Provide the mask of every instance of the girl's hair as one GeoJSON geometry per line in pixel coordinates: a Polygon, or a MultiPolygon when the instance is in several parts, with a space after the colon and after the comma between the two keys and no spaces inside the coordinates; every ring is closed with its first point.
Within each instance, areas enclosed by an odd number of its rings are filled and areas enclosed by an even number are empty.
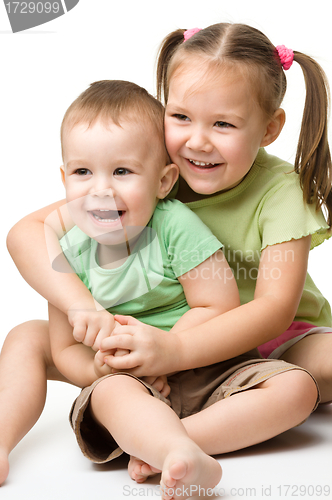
{"type": "MultiPolygon", "coordinates": [[[[75,126],[80,123],[86,123],[89,127],[98,119],[104,120],[106,125],[110,120],[120,126],[123,119],[135,120],[143,126],[146,124],[151,125],[153,131],[157,136],[164,148],[164,108],[160,101],[151,96],[145,89],[131,82],[118,80],[105,80],[92,83],[69,107],[64,116],[61,127],[61,142],[63,143],[64,134],[75,126]]],[[[167,161],[169,159],[165,150],[165,157],[167,161]]]]}
{"type": "MultiPolygon", "coordinates": [[[[167,103],[171,78],[180,66],[189,60],[190,65],[196,64],[192,56],[196,58],[198,68],[202,61],[206,62],[211,70],[227,66],[231,69],[241,62],[241,69],[245,71],[246,77],[255,90],[258,103],[266,114],[271,117],[280,106],[286,91],[286,78],[276,48],[262,32],[247,25],[239,24],[219,23],[199,31],[184,43],[184,30],[180,29],[173,32],[164,39],[160,49],[157,67],[157,97],[167,103]]],[[[294,169],[299,176],[305,202],[315,204],[317,209],[323,205],[327,211],[327,220],[330,227],[332,222],[332,169],[327,132],[329,97],[329,88],[326,76],[319,64],[310,57],[299,52],[294,52],[294,60],[301,66],[304,76],[306,88],[306,97],[294,169]]]]}

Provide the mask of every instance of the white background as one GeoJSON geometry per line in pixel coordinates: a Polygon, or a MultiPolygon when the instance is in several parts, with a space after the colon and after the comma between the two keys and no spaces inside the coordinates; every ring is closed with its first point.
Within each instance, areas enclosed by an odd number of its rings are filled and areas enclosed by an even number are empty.
{"type": "MultiPolygon", "coordinates": [[[[125,1],[103,0],[80,0],[79,4],[67,14],[49,23],[21,33],[12,35],[4,4],[0,2],[0,42],[1,64],[0,87],[1,235],[2,289],[0,346],[9,330],[17,324],[30,319],[47,317],[46,302],[22,280],[6,249],[6,236],[12,225],[25,215],[65,196],[58,169],[61,163],[59,129],[63,114],[70,103],[92,82],[103,79],[120,79],[133,81],[155,94],[155,60],[160,41],[172,30],[180,28],[204,27],[221,21],[244,22],[261,29],[275,45],[282,44],[313,56],[323,67],[332,83],[331,22],[326,0],[269,2],[262,0],[208,0],[202,1],[190,0],[129,0],[125,1]]],[[[49,401],[44,418],[13,454],[12,479],[0,492],[2,498],[12,498],[20,492],[13,487],[18,482],[23,486],[29,480],[29,488],[21,491],[25,498],[59,498],[62,490],[67,491],[62,498],[76,498],[74,493],[69,495],[71,480],[67,470],[62,481],[57,475],[61,470],[61,448],[58,462],[40,476],[38,470],[45,458],[40,447],[46,438],[50,422],[60,434],[44,447],[52,453],[51,446],[61,445],[64,433],[70,434],[66,420],[66,411],[77,389],[51,384],[50,395],[64,401],[61,416],[52,414],[54,402],[49,401]],[[46,492],[40,478],[48,475],[53,485],[55,476],[58,489],[46,492]],[[38,450],[36,461],[32,462],[28,447],[38,450]],[[20,479],[25,470],[25,476],[21,484],[20,479]]],[[[288,88],[284,106],[287,116],[287,122],[281,137],[267,150],[287,160],[294,160],[303,104],[304,84],[300,69],[295,65],[287,72],[288,88]]],[[[317,284],[332,303],[331,261],[332,240],[313,251],[310,260],[310,271],[317,284]]],[[[65,444],[75,458],[75,471],[83,469],[93,475],[97,471],[79,455],[70,436],[65,444]]],[[[265,483],[257,474],[246,486],[255,486],[261,495],[260,485],[265,483]]],[[[325,410],[311,419],[331,417],[331,413],[325,410]]],[[[103,474],[97,475],[96,484],[98,496],[104,493],[97,486],[103,474]]],[[[77,497],[89,499],[87,487],[77,497]]],[[[304,482],[313,482],[315,476],[311,476],[304,482]]]]}

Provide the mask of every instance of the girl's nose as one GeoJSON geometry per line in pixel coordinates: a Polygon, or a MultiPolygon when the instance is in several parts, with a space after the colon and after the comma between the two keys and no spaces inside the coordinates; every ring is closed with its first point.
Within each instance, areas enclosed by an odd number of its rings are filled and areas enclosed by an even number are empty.
{"type": "Polygon", "coordinates": [[[186,143],[186,147],[187,147],[192,150],[197,151],[201,151],[209,153],[213,150],[213,146],[209,139],[209,137],[201,131],[197,131],[194,133],[192,133],[186,143]]]}

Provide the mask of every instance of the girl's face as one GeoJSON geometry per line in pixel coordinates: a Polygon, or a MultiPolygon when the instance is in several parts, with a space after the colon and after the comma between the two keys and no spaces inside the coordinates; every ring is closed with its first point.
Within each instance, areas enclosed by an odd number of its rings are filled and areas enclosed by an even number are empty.
{"type": "Polygon", "coordinates": [[[179,197],[184,201],[190,201],[233,188],[238,185],[251,168],[260,147],[267,145],[266,133],[269,121],[255,100],[250,86],[241,71],[222,71],[209,81],[204,74],[204,69],[200,70],[190,68],[184,63],[170,80],[169,99],[166,107],[165,124],[166,145],[172,161],[179,166],[180,174],[194,193],[189,190],[185,193],[180,185],[179,197]]]}

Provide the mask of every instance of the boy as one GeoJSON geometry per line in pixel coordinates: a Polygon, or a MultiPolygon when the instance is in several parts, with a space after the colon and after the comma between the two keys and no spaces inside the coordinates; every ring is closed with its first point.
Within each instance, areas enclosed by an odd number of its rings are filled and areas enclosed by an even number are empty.
{"type": "MultiPolygon", "coordinates": [[[[178,167],[168,163],[163,138],[163,110],[161,104],[133,83],[113,82],[96,82],[72,104],[64,117],[61,136],[64,165],[60,168],[66,191],[67,209],[76,226],[61,241],[64,252],[71,266],[90,290],[95,300],[111,313],[131,314],[150,325],[169,330],[177,323],[173,332],[188,325],[192,318],[197,322],[201,322],[239,304],[238,292],[225,260],[219,250],[222,245],[192,212],[176,200],[161,201],[170,191],[178,177],[178,167]],[[220,270],[227,280],[211,277],[220,270]],[[201,271],[191,280],[189,273],[194,268],[201,271]],[[188,245],[191,250],[181,257],[188,245]]],[[[101,450],[96,454],[96,443],[102,426],[110,429],[113,438],[129,453],[162,470],[162,486],[167,488],[191,483],[212,489],[219,481],[221,474],[220,465],[205,453],[189,438],[181,422],[162,395],[168,395],[169,389],[165,379],[159,378],[152,386],[127,374],[118,373],[103,380],[84,390],[74,408],[72,422],[82,450],[89,458],[99,462],[111,459],[121,453],[110,436],[101,450]],[[98,401],[99,385],[110,385],[109,398],[98,401]],[[90,417],[96,421],[87,430],[79,424],[84,413],[85,424],[90,417]],[[90,402],[89,418],[82,409],[90,402]],[[129,400],[123,401],[122,394],[127,391],[129,400]],[[161,422],[165,432],[160,436],[161,422]],[[107,457],[102,453],[108,447],[107,457]],[[161,396],[155,389],[157,383],[161,396]]],[[[66,315],[50,304],[49,312],[52,353],[57,368],[71,382],[82,387],[89,386],[110,370],[103,362],[104,353],[94,351],[88,346],[76,341],[66,315]]],[[[106,329],[88,340],[85,335],[80,340],[98,349],[106,333],[106,329]]]]}

